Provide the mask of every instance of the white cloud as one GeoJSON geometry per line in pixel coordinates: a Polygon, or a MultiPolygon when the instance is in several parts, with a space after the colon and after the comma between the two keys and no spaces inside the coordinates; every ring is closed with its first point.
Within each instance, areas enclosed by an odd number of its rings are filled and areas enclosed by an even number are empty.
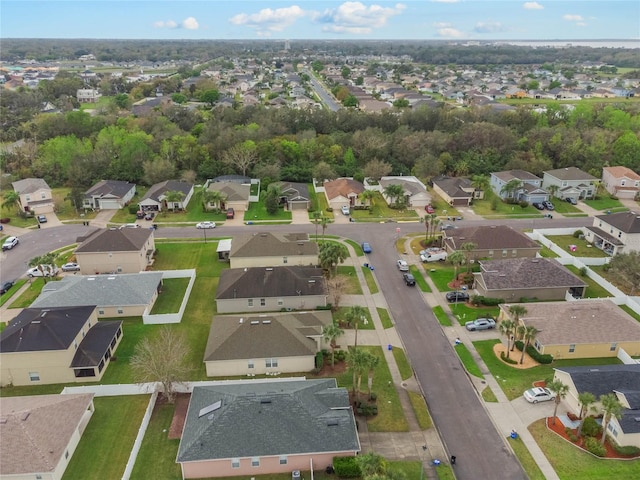
{"type": "Polygon", "coordinates": [[[434,27],[439,29],[444,28],[452,27],[452,24],[447,22],[434,22],[433,25],[434,27]]]}
{"type": "Polygon", "coordinates": [[[406,5],[399,3],[392,7],[383,7],[379,5],[373,5],[367,6],[360,2],[346,2],[333,9],[328,9],[321,13],[315,13],[312,18],[317,22],[329,24],[321,29],[326,32],[360,34],[366,34],[371,33],[373,29],[385,26],[389,18],[399,15],[406,9],[406,5]]]}
{"type": "Polygon", "coordinates": [[[584,20],[584,18],[580,15],[571,14],[567,14],[563,16],[564,21],[565,20],[570,21],[580,22],[584,20]]]}
{"type": "Polygon", "coordinates": [[[474,31],[478,33],[492,33],[504,31],[505,29],[500,22],[478,22],[474,28],[474,31]]]}
{"type": "Polygon", "coordinates": [[[274,9],[268,8],[260,10],[258,13],[250,14],[243,13],[233,16],[229,21],[236,25],[242,25],[256,29],[257,33],[262,36],[268,36],[273,32],[278,32],[282,31],[287,27],[293,24],[297,20],[307,14],[298,5],[293,5],[289,7],[274,9]]]}
{"type": "Polygon", "coordinates": [[[523,4],[523,8],[529,10],[541,10],[545,8],[540,4],[538,2],[532,1],[534,2],[526,2],[523,4]]]}
{"type": "Polygon", "coordinates": [[[437,31],[438,35],[442,37],[449,38],[460,38],[465,36],[464,32],[454,28],[442,28],[438,30],[437,31]]]}
{"type": "Polygon", "coordinates": [[[154,27],[159,28],[177,28],[178,24],[174,21],[172,20],[168,20],[170,21],[158,21],[154,23],[154,27]]]}
{"type": "Polygon", "coordinates": [[[184,28],[190,30],[196,30],[199,28],[199,24],[197,20],[193,17],[187,17],[189,18],[184,19],[181,24],[182,28],[184,28]]]}
{"type": "Polygon", "coordinates": [[[457,3],[461,0],[431,0],[432,2],[437,3],[457,3]]]}
{"type": "Polygon", "coordinates": [[[165,28],[172,29],[183,28],[189,30],[196,30],[199,28],[199,24],[197,20],[193,17],[188,17],[178,24],[176,21],[172,20],[164,21],[160,21],[154,22],[153,26],[156,28],[165,28]]]}

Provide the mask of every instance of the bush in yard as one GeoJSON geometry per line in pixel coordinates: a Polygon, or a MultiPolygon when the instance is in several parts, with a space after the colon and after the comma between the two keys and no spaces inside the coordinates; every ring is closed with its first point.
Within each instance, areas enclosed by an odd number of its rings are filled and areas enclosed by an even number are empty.
{"type": "Polygon", "coordinates": [[[600,442],[596,438],[592,437],[587,437],[584,443],[584,447],[591,453],[599,457],[604,457],[606,454],[606,450],[604,446],[600,445],[600,442]]]}
{"type": "Polygon", "coordinates": [[[498,201],[499,203],[498,197],[493,196],[490,202],[490,208],[492,211],[496,211],[498,207],[498,201]]]}
{"type": "Polygon", "coordinates": [[[577,238],[581,238],[579,237],[585,234],[584,233],[582,230],[578,229],[573,233],[573,237],[577,238]]]}
{"type": "Polygon", "coordinates": [[[324,355],[323,351],[321,351],[316,353],[315,363],[316,367],[319,371],[320,368],[321,370],[324,365],[324,359],[325,355],[324,355]]]}
{"type": "Polygon", "coordinates": [[[520,201],[519,204],[522,209],[524,209],[528,207],[529,206],[529,202],[525,201],[520,201]]]}
{"type": "Polygon", "coordinates": [[[601,431],[601,427],[596,421],[593,417],[590,416],[585,418],[583,423],[582,430],[582,434],[589,437],[594,437],[601,431]]]}
{"type": "Polygon", "coordinates": [[[565,427],[565,432],[570,440],[575,443],[578,439],[577,435],[575,434],[571,428],[567,427],[566,429],[565,427]]]}
{"type": "Polygon", "coordinates": [[[361,476],[361,470],[359,466],[356,461],[356,457],[333,457],[333,466],[336,476],[340,478],[357,478],[361,476]]]}
{"type": "Polygon", "coordinates": [[[503,350],[500,354],[501,359],[505,362],[509,364],[518,364],[518,361],[506,356],[505,352],[503,350]]]}
{"type": "MultiPolygon", "coordinates": [[[[536,361],[541,364],[548,364],[552,363],[553,359],[552,355],[548,354],[541,354],[531,345],[529,345],[526,350],[527,354],[536,361]]],[[[524,343],[520,340],[516,340],[515,343],[516,348],[520,351],[522,351],[524,347],[524,343]]]]}
{"type": "Polygon", "coordinates": [[[129,214],[133,214],[135,215],[139,210],[139,209],[138,205],[130,204],[127,206],[129,214]]]}
{"type": "Polygon", "coordinates": [[[621,446],[611,439],[610,438],[610,443],[613,449],[619,454],[625,456],[636,456],[640,454],[640,448],[633,446],[621,446]]]}
{"type": "Polygon", "coordinates": [[[504,299],[486,297],[479,295],[474,295],[471,299],[471,304],[475,306],[496,306],[502,303],[504,303],[504,299]]]}

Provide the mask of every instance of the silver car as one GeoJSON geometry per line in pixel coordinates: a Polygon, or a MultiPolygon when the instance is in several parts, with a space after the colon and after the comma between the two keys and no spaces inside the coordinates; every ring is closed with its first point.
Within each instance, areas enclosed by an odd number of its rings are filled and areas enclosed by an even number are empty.
{"type": "Polygon", "coordinates": [[[477,319],[465,323],[465,326],[468,331],[487,330],[495,328],[495,320],[491,318],[477,318],[477,319]]]}

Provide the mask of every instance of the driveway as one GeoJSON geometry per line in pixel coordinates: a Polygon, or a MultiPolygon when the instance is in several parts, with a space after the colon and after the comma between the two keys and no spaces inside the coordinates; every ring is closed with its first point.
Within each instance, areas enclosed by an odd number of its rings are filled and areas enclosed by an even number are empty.
{"type": "Polygon", "coordinates": [[[309,214],[306,209],[291,209],[292,217],[292,224],[301,225],[308,224],[312,224],[309,218],[309,214]]]}

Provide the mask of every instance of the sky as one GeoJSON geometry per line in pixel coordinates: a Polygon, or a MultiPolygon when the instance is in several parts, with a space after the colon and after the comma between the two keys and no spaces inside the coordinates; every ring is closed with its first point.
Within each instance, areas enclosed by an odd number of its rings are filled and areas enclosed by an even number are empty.
{"type": "Polygon", "coordinates": [[[509,0],[414,0],[392,1],[290,0],[64,0],[0,0],[0,38],[90,38],[113,39],[346,39],[486,40],[563,40],[640,39],[640,0],[545,0],[531,1],[509,0]]]}

